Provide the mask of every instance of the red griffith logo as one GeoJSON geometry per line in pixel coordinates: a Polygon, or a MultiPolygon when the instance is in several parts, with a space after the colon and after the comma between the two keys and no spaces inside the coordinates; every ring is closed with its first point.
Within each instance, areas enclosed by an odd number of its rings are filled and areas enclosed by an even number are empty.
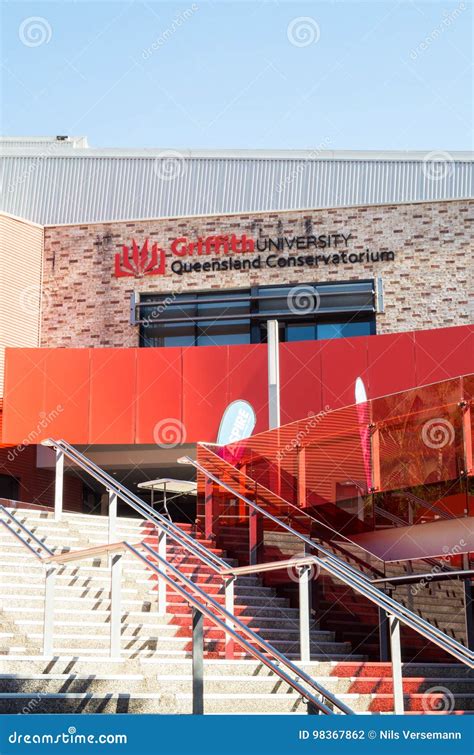
{"type": "Polygon", "coordinates": [[[115,254],[115,277],[141,277],[147,275],[163,275],[165,272],[165,251],[159,247],[155,242],[149,251],[148,246],[148,239],[146,239],[141,250],[134,239],[132,242],[132,249],[123,244],[122,253],[115,254]]]}

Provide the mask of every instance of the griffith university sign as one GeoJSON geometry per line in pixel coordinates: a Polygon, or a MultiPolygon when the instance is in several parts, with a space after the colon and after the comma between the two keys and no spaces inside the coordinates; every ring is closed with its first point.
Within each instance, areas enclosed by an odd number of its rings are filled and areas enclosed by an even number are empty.
{"type": "Polygon", "coordinates": [[[195,238],[179,237],[173,240],[167,250],[146,239],[140,244],[133,240],[130,245],[124,244],[121,252],[115,254],[115,277],[139,277],[151,275],[165,275],[168,264],[171,272],[179,276],[193,273],[247,270],[337,266],[394,261],[396,252],[386,250],[374,252],[369,249],[356,250],[350,245],[354,238],[352,233],[330,233],[318,235],[265,237],[253,238],[245,234],[217,235],[195,238]]]}

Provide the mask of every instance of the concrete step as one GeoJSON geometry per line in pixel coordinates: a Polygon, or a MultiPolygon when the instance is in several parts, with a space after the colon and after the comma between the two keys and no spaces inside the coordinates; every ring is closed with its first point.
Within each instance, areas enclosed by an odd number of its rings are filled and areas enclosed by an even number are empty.
{"type": "MultiPolygon", "coordinates": [[[[173,693],[166,689],[159,692],[133,693],[127,694],[113,693],[107,696],[79,692],[38,695],[34,693],[22,693],[15,695],[8,693],[0,693],[0,713],[71,713],[75,712],[96,713],[191,713],[192,701],[192,693],[173,693]]],[[[204,693],[204,712],[217,714],[221,713],[242,714],[256,713],[305,714],[308,706],[297,693],[279,694],[255,693],[251,695],[236,693],[204,693]]],[[[360,695],[347,693],[339,696],[340,700],[359,713],[378,712],[393,712],[393,699],[391,695],[360,695]]],[[[423,694],[405,695],[406,710],[415,710],[424,712],[436,703],[436,696],[423,694]]],[[[455,708],[459,710],[470,710],[473,702],[471,695],[459,695],[454,698],[455,708]]]]}
{"type": "MultiPolygon", "coordinates": [[[[158,626],[157,631],[143,630],[138,629],[134,631],[126,629],[121,636],[123,650],[130,650],[138,645],[142,648],[161,651],[172,650],[181,650],[192,651],[192,640],[191,636],[161,632],[158,626]]],[[[54,648],[68,648],[72,650],[78,648],[100,649],[109,647],[110,640],[108,632],[90,631],[86,627],[84,632],[73,631],[80,628],[76,625],[54,633],[54,648]]],[[[310,641],[311,652],[322,653],[328,656],[332,653],[350,653],[351,648],[349,643],[326,641],[325,637],[321,638],[311,636],[310,641]]],[[[271,644],[282,653],[299,651],[299,638],[296,634],[292,637],[271,637],[271,644]]],[[[204,633],[204,648],[216,651],[224,650],[223,631],[213,630],[204,633]]],[[[33,631],[24,626],[24,631],[28,644],[40,646],[43,636],[42,631],[33,631]]],[[[12,634],[6,639],[13,640],[12,634]]]]}
{"type": "MultiPolygon", "coordinates": [[[[149,632],[150,636],[169,637],[178,637],[183,640],[191,641],[192,637],[190,625],[182,626],[170,623],[165,623],[160,617],[142,613],[143,620],[128,616],[123,616],[121,624],[123,638],[140,633],[149,632]]],[[[89,634],[109,637],[110,629],[110,616],[104,615],[101,621],[94,611],[89,620],[85,620],[79,615],[74,619],[66,620],[55,615],[54,630],[57,637],[82,629],[89,634]]],[[[288,641],[294,643],[299,643],[299,628],[292,626],[287,627],[273,626],[261,627],[252,627],[253,631],[262,635],[267,641],[274,642],[288,641]]],[[[33,631],[38,636],[42,636],[43,620],[18,618],[14,623],[21,631],[30,636],[33,631]]],[[[329,632],[312,630],[311,635],[311,641],[316,644],[325,643],[334,643],[333,633],[329,632]]],[[[214,626],[206,625],[204,629],[204,636],[211,639],[221,639],[224,634],[223,630],[214,626]]]]}
{"type": "MultiPolygon", "coordinates": [[[[265,676],[238,675],[234,673],[226,675],[204,675],[205,693],[223,693],[237,691],[242,694],[266,693],[291,694],[293,688],[274,674],[265,676]]],[[[393,684],[391,678],[351,677],[343,678],[318,676],[317,682],[329,691],[337,695],[346,694],[393,694],[393,684]]],[[[405,679],[403,685],[405,694],[414,694],[445,686],[447,683],[445,678],[420,678],[405,679]]],[[[156,680],[176,693],[187,693],[192,687],[192,674],[174,674],[168,676],[158,675],[156,680]]],[[[449,688],[446,687],[450,694],[474,694],[474,681],[459,680],[449,680],[449,688]]],[[[149,687],[154,687],[152,682],[149,687]]]]}
{"type": "Polygon", "coordinates": [[[136,691],[145,691],[148,686],[148,679],[141,674],[108,674],[101,675],[70,673],[32,673],[28,674],[0,674],[0,690],[4,693],[17,693],[42,695],[51,693],[78,692],[92,692],[96,694],[107,694],[111,692],[136,691]]]}

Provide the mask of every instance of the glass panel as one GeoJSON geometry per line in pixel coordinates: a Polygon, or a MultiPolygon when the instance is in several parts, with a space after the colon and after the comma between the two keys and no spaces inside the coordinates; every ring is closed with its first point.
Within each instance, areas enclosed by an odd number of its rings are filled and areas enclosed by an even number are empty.
{"type": "Polygon", "coordinates": [[[197,345],[225,345],[246,344],[250,343],[250,320],[240,321],[231,321],[221,320],[216,322],[210,321],[200,322],[198,328],[197,345]]]}
{"type": "Polygon", "coordinates": [[[342,328],[343,336],[347,338],[348,337],[362,336],[371,335],[374,331],[373,326],[375,321],[374,320],[370,321],[352,321],[344,323],[342,328]]]}
{"type": "Polygon", "coordinates": [[[343,323],[318,323],[317,328],[317,336],[319,340],[324,339],[341,338],[343,335],[343,323]]]}
{"type": "Polygon", "coordinates": [[[286,329],[286,341],[290,342],[312,340],[316,339],[316,324],[308,324],[288,323],[286,329]]]}

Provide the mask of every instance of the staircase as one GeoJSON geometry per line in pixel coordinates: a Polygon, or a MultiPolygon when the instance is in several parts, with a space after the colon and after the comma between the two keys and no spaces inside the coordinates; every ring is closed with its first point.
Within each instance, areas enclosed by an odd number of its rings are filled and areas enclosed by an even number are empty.
{"type": "MultiPolygon", "coordinates": [[[[0,712],[191,713],[191,611],[182,598],[168,590],[168,614],[161,618],[156,611],[156,578],[129,554],[124,556],[123,580],[122,657],[108,658],[110,591],[110,572],[106,559],[96,559],[60,566],[56,579],[54,656],[42,658],[44,568],[5,528],[0,528],[0,712]]],[[[223,632],[205,621],[205,713],[306,713],[306,706],[299,695],[237,646],[234,661],[225,660],[223,632]]],[[[392,712],[391,665],[367,661],[340,631],[337,638],[333,630],[313,627],[311,633],[311,662],[304,668],[358,713],[392,712]]],[[[259,576],[239,576],[235,590],[235,615],[291,659],[299,659],[298,611],[272,587],[264,585],[259,576]]],[[[403,670],[406,711],[444,713],[474,710],[473,678],[460,664],[406,664],[403,670]]],[[[54,522],[51,513],[18,509],[15,515],[56,553],[106,543],[108,528],[107,518],[65,513],[61,522],[54,522]]],[[[167,559],[223,604],[224,598],[220,578],[168,538],[167,559]]],[[[156,548],[157,538],[151,525],[136,518],[119,518],[116,539],[126,539],[131,543],[143,540],[156,548]]],[[[208,541],[200,540],[231,564],[235,563],[208,541]]],[[[183,526],[192,535],[191,527],[183,526]]]]}

